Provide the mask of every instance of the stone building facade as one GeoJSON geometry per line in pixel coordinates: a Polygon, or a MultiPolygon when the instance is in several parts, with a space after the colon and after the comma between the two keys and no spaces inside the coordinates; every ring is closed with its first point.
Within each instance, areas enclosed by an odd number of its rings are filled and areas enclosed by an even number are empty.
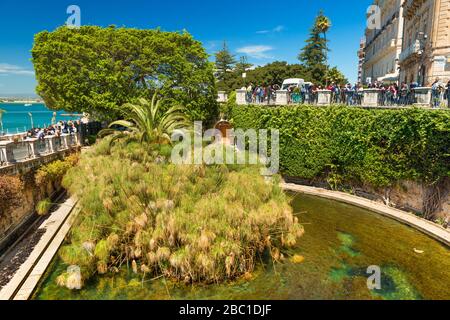
{"type": "Polygon", "coordinates": [[[406,0],[403,4],[404,25],[403,42],[402,51],[399,58],[400,66],[400,81],[409,83],[416,82],[422,86],[430,86],[435,78],[439,77],[441,81],[446,82],[450,79],[450,0],[406,0]]]}
{"type": "Polygon", "coordinates": [[[402,50],[403,19],[403,4],[405,0],[375,0],[374,4],[380,8],[379,28],[367,28],[365,34],[366,40],[364,52],[364,62],[362,68],[362,77],[363,83],[378,81],[398,81],[399,73],[399,57],[402,50]]]}

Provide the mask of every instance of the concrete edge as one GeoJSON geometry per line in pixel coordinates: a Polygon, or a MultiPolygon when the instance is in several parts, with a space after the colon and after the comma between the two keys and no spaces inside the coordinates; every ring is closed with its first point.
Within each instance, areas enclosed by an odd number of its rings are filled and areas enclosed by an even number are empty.
{"type": "Polygon", "coordinates": [[[400,222],[416,229],[421,232],[450,247],[450,232],[442,227],[432,222],[416,216],[410,213],[397,209],[388,206],[377,202],[353,195],[342,192],[294,184],[282,183],[280,185],[282,189],[320,197],[345,203],[369,210],[400,222]]]}
{"type": "Polygon", "coordinates": [[[58,250],[64,241],[67,234],[71,228],[76,217],[79,211],[80,210],[72,209],[69,215],[50,244],[46,249],[42,256],[34,267],[31,272],[28,276],[26,280],[20,288],[16,295],[14,296],[13,300],[26,300],[30,299],[42,277],[43,277],[48,267],[57,253],[58,250]]]}
{"type": "Polygon", "coordinates": [[[69,198],[54,212],[51,215],[38,229],[46,229],[46,231],[32,251],[25,262],[21,265],[7,285],[0,290],[0,300],[12,300],[16,294],[27,280],[30,275],[42,258],[44,258],[46,252],[53,242],[61,230],[63,225],[66,223],[76,204],[76,200],[72,198],[69,198]]]}

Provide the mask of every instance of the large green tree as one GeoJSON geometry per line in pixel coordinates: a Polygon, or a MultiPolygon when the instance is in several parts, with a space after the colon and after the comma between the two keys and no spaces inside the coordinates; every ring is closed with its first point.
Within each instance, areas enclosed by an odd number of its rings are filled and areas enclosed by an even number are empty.
{"type": "Polygon", "coordinates": [[[225,41],[221,50],[215,53],[215,62],[217,73],[217,77],[219,80],[223,80],[227,78],[227,74],[233,69],[235,64],[236,64],[235,56],[231,54],[225,41]]]}
{"type": "Polygon", "coordinates": [[[219,90],[223,90],[229,92],[240,88],[245,84],[253,83],[255,85],[271,85],[276,84],[281,85],[284,80],[290,78],[302,78],[309,81],[309,75],[305,67],[299,64],[289,64],[283,61],[277,61],[258,67],[252,70],[247,71],[247,78],[242,80],[242,72],[236,70],[228,79],[218,82],[218,86],[219,90]]]}
{"type": "Polygon", "coordinates": [[[316,18],[312,28],[311,28],[309,37],[306,41],[306,45],[302,49],[298,57],[299,59],[306,68],[311,77],[311,81],[316,84],[326,84],[325,76],[327,69],[327,55],[328,49],[326,37],[324,36],[328,30],[330,25],[329,20],[321,12],[316,18]]]}
{"type": "Polygon", "coordinates": [[[144,30],[110,27],[84,26],[78,29],[61,27],[52,32],[45,31],[36,35],[32,52],[32,56],[38,82],[37,91],[50,109],[78,112],[86,112],[101,118],[113,119],[126,117],[126,109],[121,107],[126,103],[132,103],[141,98],[150,99],[157,90],[165,99],[166,107],[175,104],[186,106],[187,113],[191,120],[212,120],[217,114],[218,107],[216,101],[217,90],[215,84],[213,64],[208,61],[208,56],[201,44],[186,32],[164,32],[160,30],[144,30]]]}

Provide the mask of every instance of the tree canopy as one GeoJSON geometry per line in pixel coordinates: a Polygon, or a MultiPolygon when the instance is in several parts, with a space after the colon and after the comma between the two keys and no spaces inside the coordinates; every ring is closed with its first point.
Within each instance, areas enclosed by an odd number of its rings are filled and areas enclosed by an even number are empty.
{"type": "Polygon", "coordinates": [[[343,73],[339,71],[337,67],[333,67],[328,69],[325,75],[325,79],[330,83],[334,82],[335,83],[340,84],[344,84],[348,82],[348,81],[343,73]]]}
{"type": "Polygon", "coordinates": [[[255,85],[268,85],[277,84],[281,85],[284,80],[290,78],[302,78],[306,80],[310,78],[305,67],[299,64],[289,64],[284,61],[275,61],[264,66],[256,67],[255,69],[247,71],[247,76],[244,80],[242,77],[242,70],[235,69],[229,78],[224,81],[219,81],[218,86],[218,90],[233,91],[251,83],[255,85]]]}
{"type": "Polygon", "coordinates": [[[151,98],[156,91],[163,95],[168,105],[178,104],[186,107],[187,113],[191,120],[210,120],[217,115],[217,107],[216,99],[217,93],[213,71],[213,64],[208,61],[208,56],[201,44],[186,32],[164,32],[160,30],[144,30],[110,27],[84,26],[78,29],[61,27],[52,32],[45,31],[37,34],[32,51],[32,57],[38,83],[37,92],[50,109],[77,112],[86,112],[101,118],[113,119],[125,116],[126,112],[122,107],[125,103],[131,103],[140,98],[151,98]]]}

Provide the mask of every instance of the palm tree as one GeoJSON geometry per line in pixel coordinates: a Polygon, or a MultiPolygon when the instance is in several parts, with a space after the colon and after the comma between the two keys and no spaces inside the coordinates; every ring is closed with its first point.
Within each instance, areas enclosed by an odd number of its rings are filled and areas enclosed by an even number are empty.
{"type": "Polygon", "coordinates": [[[171,144],[171,135],[175,130],[188,127],[190,123],[184,113],[185,108],[180,106],[174,106],[165,111],[161,109],[161,100],[157,100],[157,94],[155,93],[151,101],[142,98],[138,100],[137,104],[126,103],[123,107],[131,111],[125,120],[120,120],[113,122],[109,125],[109,129],[102,130],[98,135],[103,136],[115,133],[116,135],[113,141],[118,138],[126,136],[123,132],[119,133],[113,127],[119,126],[127,128],[140,142],[154,143],[159,144],[171,144]]]}
{"type": "Polygon", "coordinates": [[[3,132],[3,124],[2,117],[3,119],[3,114],[6,113],[6,110],[0,109],[0,132],[3,132]]]}
{"type": "Polygon", "coordinates": [[[327,33],[331,27],[332,26],[331,21],[330,19],[323,14],[323,11],[320,11],[318,16],[317,16],[315,24],[315,28],[320,32],[323,33],[325,42],[325,55],[327,70],[328,68],[328,58],[327,39],[327,33]]]}
{"type": "Polygon", "coordinates": [[[331,21],[329,18],[324,15],[322,11],[320,11],[318,17],[317,15],[315,26],[318,31],[322,33],[323,33],[325,41],[326,41],[327,37],[326,34],[332,26],[331,21]]]}

